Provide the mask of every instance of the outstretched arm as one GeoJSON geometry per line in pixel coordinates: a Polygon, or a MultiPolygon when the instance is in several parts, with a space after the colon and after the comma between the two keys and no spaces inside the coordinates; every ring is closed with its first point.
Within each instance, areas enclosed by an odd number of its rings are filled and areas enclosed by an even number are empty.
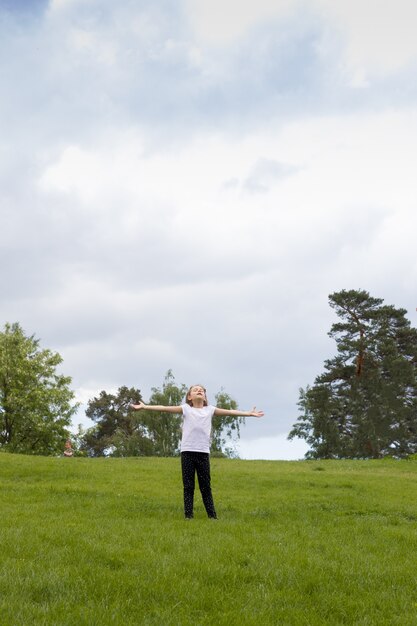
{"type": "Polygon", "coordinates": [[[175,406],[153,405],[147,405],[142,402],[138,404],[132,404],[129,406],[135,410],[151,410],[155,411],[181,414],[182,410],[181,406],[175,406]]]}
{"type": "Polygon", "coordinates": [[[246,417],[253,416],[259,418],[264,415],[264,411],[257,411],[255,406],[251,411],[245,411],[228,409],[216,408],[213,415],[224,416],[239,416],[246,417]]]}

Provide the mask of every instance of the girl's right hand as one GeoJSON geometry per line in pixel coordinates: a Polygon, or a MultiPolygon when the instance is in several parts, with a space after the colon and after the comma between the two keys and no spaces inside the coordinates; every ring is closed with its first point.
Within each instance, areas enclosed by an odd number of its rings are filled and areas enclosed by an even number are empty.
{"type": "Polygon", "coordinates": [[[140,410],[144,408],[145,406],[146,405],[142,402],[138,403],[140,404],[130,404],[130,407],[134,409],[135,410],[140,410]]]}

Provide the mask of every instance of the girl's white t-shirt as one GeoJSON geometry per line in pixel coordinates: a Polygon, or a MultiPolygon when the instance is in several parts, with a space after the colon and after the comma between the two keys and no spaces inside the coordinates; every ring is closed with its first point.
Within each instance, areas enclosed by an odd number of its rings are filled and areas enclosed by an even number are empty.
{"type": "Polygon", "coordinates": [[[181,444],[181,452],[188,451],[210,453],[210,445],[212,422],[212,418],[216,407],[210,405],[200,408],[193,407],[187,404],[181,405],[183,416],[182,437],[181,444]]]}

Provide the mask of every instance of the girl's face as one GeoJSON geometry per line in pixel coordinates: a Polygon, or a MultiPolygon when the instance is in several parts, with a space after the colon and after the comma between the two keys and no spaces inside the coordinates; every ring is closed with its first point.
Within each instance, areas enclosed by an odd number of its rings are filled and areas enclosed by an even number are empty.
{"type": "Polygon", "coordinates": [[[203,406],[207,406],[207,402],[206,391],[204,387],[200,385],[193,385],[189,390],[186,397],[187,403],[193,406],[196,404],[201,404],[201,400],[203,400],[203,406]]]}

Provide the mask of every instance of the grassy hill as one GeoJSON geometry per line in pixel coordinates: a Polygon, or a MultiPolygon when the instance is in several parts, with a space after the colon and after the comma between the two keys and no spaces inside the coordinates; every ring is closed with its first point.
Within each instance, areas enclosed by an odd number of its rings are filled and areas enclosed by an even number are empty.
{"type": "Polygon", "coordinates": [[[417,625],[417,461],[268,462],[212,459],[213,492],[220,520],[207,520],[197,491],[195,519],[187,523],[182,516],[182,490],[179,459],[120,459],[44,458],[0,454],[0,626],[63,625],[252,625],[417,625]]]}

